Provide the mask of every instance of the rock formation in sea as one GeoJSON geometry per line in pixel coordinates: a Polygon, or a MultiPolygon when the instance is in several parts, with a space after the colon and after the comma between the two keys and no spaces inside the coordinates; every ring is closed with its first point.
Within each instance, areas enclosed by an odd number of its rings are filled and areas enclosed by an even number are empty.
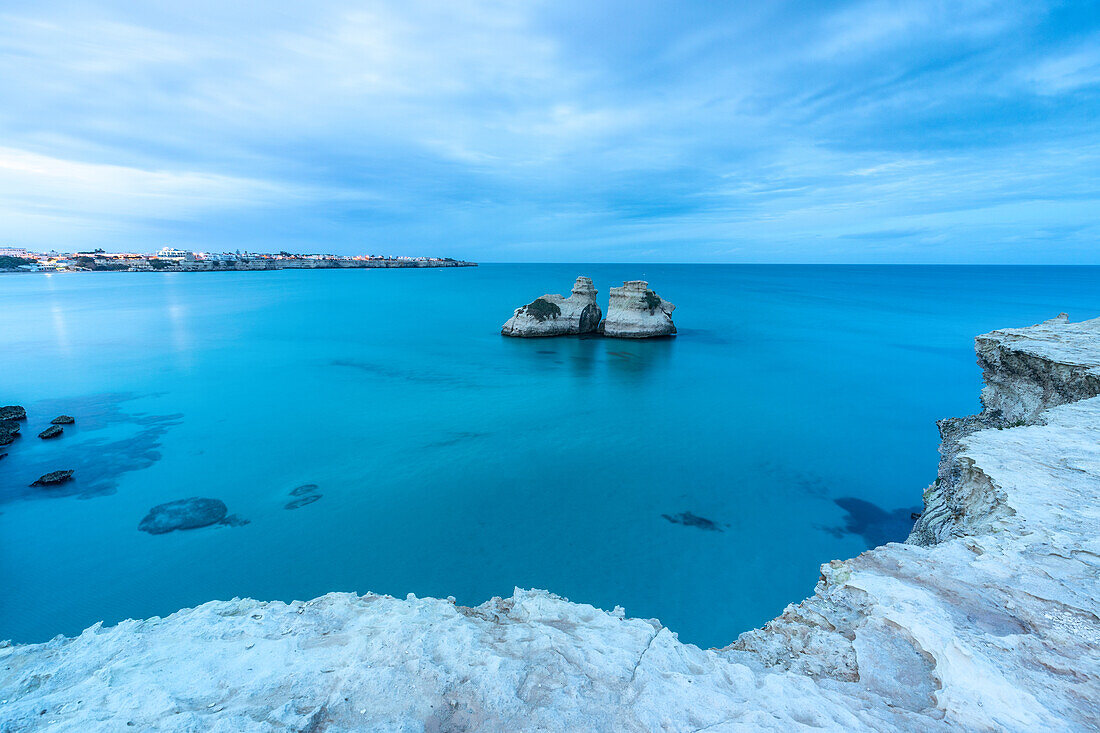
{"type": "Polygon", "coordinates": [[[63,432],[63,428],[59,425],[54,424],[49,426],[38,434],[38,437],[42,439],[49,439],[59,437],[63,432]]]}
{"type": "Polygon", "coordinates": [[[75,423],[75,418],[71,416],[67,415],[60,415],[52,420],[51,423],[55,425],[69,425],[75,423]]]}
{"type": "Polygon", "coordinates": [[[0,419],[0,446],[7,445],[13,442],[20,432],[21,426],[18,421],[9,419],[0,419]]]}
{"type": "Polygon", "coordinates": [[[664,300],[648,287],[648,282],[640,281],[625,281],[623,286],[610,288],[608,314],[601,327],[605,336],[621,338],[646,338],[673,335],[676,331],[671,315],[676,306],[664,300]]]}
{"type": "Polygon", "coordinates": [[[1074,325],[1063,320],[987,334],[977,341],[986,383],[983,414],[946,424],[939,478],[925,493],[926,508],[908,543],[891,543],[823,566],[814,594],[725,648],[704,650],[682,642],[658,621],[628,618],[620,607],[607,612],[532,589],[467,608],[442,599],[332,593],[307,602],[214,601],[167,616],[90,628],[78,637],[24,645],[0,644],[0,730],[504,730],[713,731],[819,729],[853,731],[1094,731],[1100,719],[1100,538],[1100,397],[1094,377],[1100,367],[1100,319],[1074,325]]]}
{"type": "Polygon", "coordinates": [[[56,486],[67,482],[73,479],[74,470],[58,470],[43,475],[36,480],[31,485],[32,487],[43,486],[56,486]]]}
{"type": "Polygon", "coordinates": [[[503,325],[501,332],[505,336],[526,337],[539,337],[591,333],[597,330],[603,313],[597,302],[597,291],[594,287],[591,278],[580,276],[574,284],[570,296],[565,298],[556,294],[543,295],[526,305],[516,309],[513,316],[503,325]]]}
{"type": "Polygon", "coordinates": [[[27,418],[25,410],[22,406],[14,405],[10,405],[8,406],[0,406],[0,421],[5,420],[26,420],[27,418]]]}

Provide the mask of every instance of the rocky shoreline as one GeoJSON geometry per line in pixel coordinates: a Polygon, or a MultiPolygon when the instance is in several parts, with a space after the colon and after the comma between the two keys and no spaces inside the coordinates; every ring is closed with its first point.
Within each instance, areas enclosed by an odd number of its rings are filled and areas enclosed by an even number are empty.
{"type": "Polygon", "coordinates": [[[475,267],[478,263],[445,258],[322,257],[277,256],[263,255],[242,256],[232,259],[189,259],[177,257],[100,255],[89,255],[43,264],[31,259],[19,260],[25,263],[21,266],[0,267],[0,273],[75,272],[194,272],[267,271],[294,269],[373,269],[475,267]]]}
{"type": "Polygon", "coordinates": [[[605,611],[532,590],[470,608],[445,600],[332,593],[307,602],[215,601],[165,617],[93,626],[77,637],[0,648],[0,729],[341,730],[503,730],[716,731],[817,728],[851,730],[1087,730],[1100,726],[1100,368],[1100,319],[1075,324],[1060,316],[1037,326],[996,331],[976,339],[985,382],[980,415],[941,421],[942,457],[936,481],[924,492],[925,506],[908,542],[883,545],[849,560],[827,562],[813,595],[722,650],[704,650],[681,642],[657,621],[626,618],[622,609],[605,611]]]}

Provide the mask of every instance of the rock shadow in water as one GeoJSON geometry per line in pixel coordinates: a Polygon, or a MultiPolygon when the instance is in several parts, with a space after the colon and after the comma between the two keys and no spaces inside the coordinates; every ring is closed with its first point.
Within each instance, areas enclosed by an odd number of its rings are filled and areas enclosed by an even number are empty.
{"type": "Polygon", "coordinates": [[[835,536],[841,537],[847,534],[855,534],[861,536],[869,548],[892,542],[900,542],[906,539],[913,527],[915,515],[919,516],[923,508],[918,506],[887,511],[875,504],[855,497],[846,497],[834,500],[836,504],[846,512],[845,527],[826,528],[835,536]]]}
{"type": "Polygon", "coordinates": [[[685,511],[677,515],[671,516],[667,514],[660,515],[672,524],[680,524],[684,526],[695,527],[703,530],[720,532],[724,531],[722,526],[712,520],[696,515],[689,511],[685,511]]]}

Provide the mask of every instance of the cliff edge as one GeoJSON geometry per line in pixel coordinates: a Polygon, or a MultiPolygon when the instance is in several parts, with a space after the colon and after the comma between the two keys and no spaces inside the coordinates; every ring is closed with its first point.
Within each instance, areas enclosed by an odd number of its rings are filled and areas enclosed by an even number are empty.
{"type": "Polygon", "coordinates": [[[983,414],[940,424],[945,436],[939,479],[925,492],[927,507],[908,544],[892,543],[824,566],[814,595],[720,651],[684,644],[659,623],[569,602],[542,591],[521,591],[468,609],[447,600],[331,594],[306,602],[221,601],[158,618],[91,627],[76,638],[0,647],[0,731],[97,729],[385,731],[520,730],[694,731],[777,730],[1087,730],[1100,726],[1100,394],[1095,377],[1100,366],[1100,319],[1076,324],[1060,318],[1034,327],[993,332],[976,340],[986,382],[983,414]]]}

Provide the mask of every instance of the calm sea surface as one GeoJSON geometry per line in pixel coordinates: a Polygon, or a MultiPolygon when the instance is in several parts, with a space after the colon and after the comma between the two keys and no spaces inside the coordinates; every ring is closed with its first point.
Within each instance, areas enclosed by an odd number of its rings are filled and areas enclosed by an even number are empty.
{"type": "Polygon", "coordinates": [[[812,592],[820,564],[905,535],[937,462],[935,418],[976,411],[980,384],[971,339],[993,328],[1032,324],[1066,310],[1074,320],[1100,316],[1100,268],[1064,268],[591,265],[485,265],[471,269],[220,273],[0,275],[0,404],[24,404],[31,418],[0,466],[0,638],[34,642],[104,621],[165,614],[215,598],[306,599],[331,591],[450,596],[469,606],[520,587],[545,588],[576,601],[659,619],[688,642],[722,646],[812,592]],[[577,274],[593,276],[605,309],[608,286],[641,277],[676,305],[677,338],[645,342],[574,338],[526,340],[502,338],[498,329],[514,308],[545,292],[567,292],[577,274]],[[150,536],[136,527],[152,505],[193,496],[218,498],[251,523],[150,536]],[[78,479],[61,491],[27,488],[40,473],[74,467],[78,479]],[[34,435],[60,412],[78,419],[57,441],[41,441],[34,435]],[[285,508],[302,484],[316,484],[321,500],[295,509],[285,508]],[[683,523],[684,512],[713,522],[717,530],[683,523]]]}

